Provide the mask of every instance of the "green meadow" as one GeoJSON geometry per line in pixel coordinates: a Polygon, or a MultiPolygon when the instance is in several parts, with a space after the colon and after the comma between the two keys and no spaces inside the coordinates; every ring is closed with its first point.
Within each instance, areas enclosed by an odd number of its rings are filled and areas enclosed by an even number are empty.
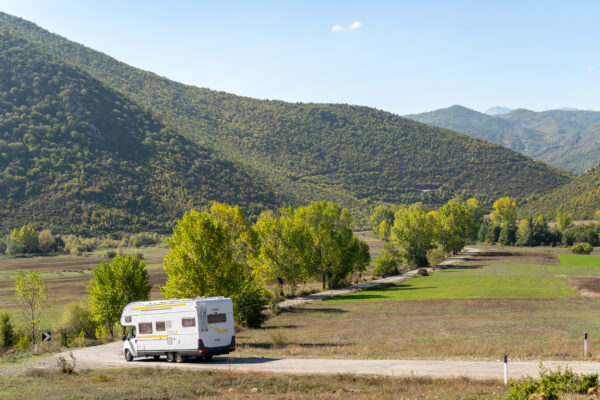
{"type": "Polygon", "coordinates": [[[560,261],[560,265],[569,266],[585,266],[598,267],[597,271],[600,271],[600,256],[583,255],[569,254],[557,254],[560,261]]]}

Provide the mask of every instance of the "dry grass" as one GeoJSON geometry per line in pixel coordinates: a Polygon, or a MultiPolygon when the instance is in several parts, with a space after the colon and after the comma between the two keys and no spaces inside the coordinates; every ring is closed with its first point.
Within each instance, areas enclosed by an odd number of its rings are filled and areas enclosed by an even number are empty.
{"type": "Polygon", "coordinates": [[[237,335],[239,350],[236,355],[275,357],[293,357],[411,359],[498,359],[505,353],[516,359],[580,359],[582,354],[582,334],[589,331],[592,359],[600,359],[600,321],[597,317],[600,299],[573,298],[569,299],[466,299],[337,303],[314,303],[282,313],[268,321],[264,329],[247,330],[237,335]],[[287,336],[287,345],[278,349],[272,345],[269,335],[274,330],[279,330],[287,336]]]}
{"type": "Polygon", "coordinates": [[[82,371],[74,375],[65,375],[55,372],[32,372],[18,376],[0,377],[0,398],[21,399],[42,398],[46,399],[69,398],[101,399],[108,398],[147,399],[313,399],[345,399],[349,398],[374,399],[451,399],[460,400],[494,398],[505,391],[498,381],[492,380],[485,381],[462,378],[436,380],[425,378],[361,377],[345,375],[296,375],[215,371],[195,371],[152,369],[117,369],[113,370],[82,371]]]}

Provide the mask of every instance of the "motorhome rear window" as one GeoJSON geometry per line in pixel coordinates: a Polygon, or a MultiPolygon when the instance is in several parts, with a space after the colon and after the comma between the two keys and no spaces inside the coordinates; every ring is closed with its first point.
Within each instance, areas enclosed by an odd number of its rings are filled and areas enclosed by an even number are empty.
{"type": "Polygon", "coordinates": [[[208,323],[211,324],[218,323],[222,323],[226,322],[226,314],[222,313],[218,313],[214,314],[211,314],[207,316],[208,323]]]}
{"type": "Polygon", "coordinates": [[[144,323],[140,322],[139,324],[139,328],[138,330],[139,334],[150,334],[153,332],[152,329],[152,323],[150,322],[146,322],[144,323]]]}
{"type": "Polygon", "coordinates": [[[195,318],[182,318],[182,327],[192,327],[196,326],[196,322],[195,318]]]}
{"type": "Polygon", "coordinates": [[[163,321],[158,321],[154,324],[156,324],[156,331],[165,331],[165,322],[163,321]]]}
{"type": "Polygon", "coordinates": [[[130,323],[132,320],[131,316],[125,316],[125,321],[126,323],[130,323]]]}

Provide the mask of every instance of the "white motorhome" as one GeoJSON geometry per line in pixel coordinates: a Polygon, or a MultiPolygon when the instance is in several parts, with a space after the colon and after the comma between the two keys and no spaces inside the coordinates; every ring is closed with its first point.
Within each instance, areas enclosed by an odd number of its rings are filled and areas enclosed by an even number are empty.
{"type": "Polygon", "coordinates": [[[166,355],[168,362],[183,362],[188,357],[193,356],[207,361],[211,359],[213,355],[226,354],[235,350],[235,338],[232,302],[230,298],[218,297],[202,298],[192,299],[174,299],[154,301],[136,302],[128,304],[123,310],[120,321],[122,326],[129,327],[127,334],[123,336],[124,345],[123,350],[124,356],[127,361],[131,361],[136,357],[153,357],[158,360],[161,355],[166,355]]]}

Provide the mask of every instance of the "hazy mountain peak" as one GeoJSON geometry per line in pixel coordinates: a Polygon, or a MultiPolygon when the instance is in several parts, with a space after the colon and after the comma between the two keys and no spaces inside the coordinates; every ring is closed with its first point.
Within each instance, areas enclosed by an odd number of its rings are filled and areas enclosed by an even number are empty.
{"type": "Polygon", "coordinates": [[[485,114],[492,115],[501,115],[509,113],[513,110],[511,109],[506,107],[500,106],[494,106],[484,111],[485,114]]]}

